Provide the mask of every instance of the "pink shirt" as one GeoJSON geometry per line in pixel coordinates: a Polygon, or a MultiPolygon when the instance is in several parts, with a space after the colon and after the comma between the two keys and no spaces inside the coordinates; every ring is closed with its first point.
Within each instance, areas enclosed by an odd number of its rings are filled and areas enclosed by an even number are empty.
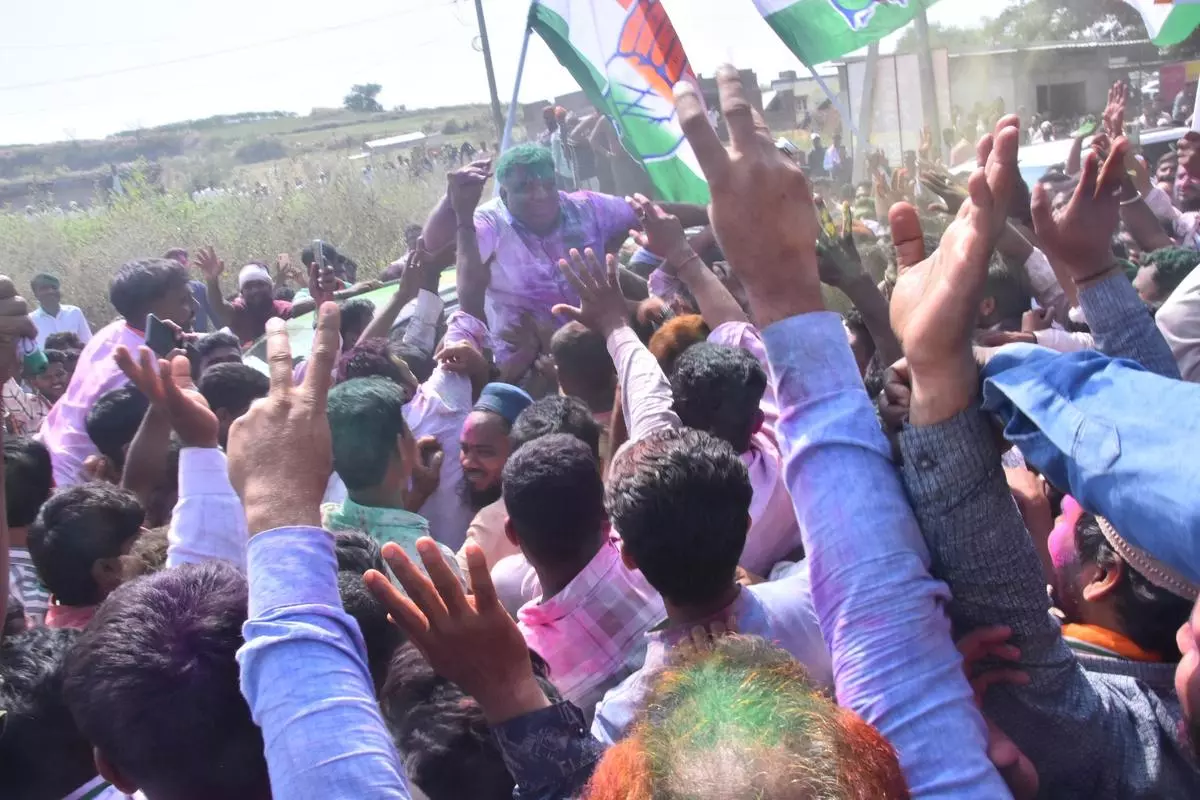
{"type": "Polygon", "coordinates": [[[554,597],[529,602],[518,611],[518,625],[529,647],[538,652],[549,664],[551,680],[567,700],[576,704],[590,716],[593,708],[605,692],[641,667],[646,645],[644,634],[667,617],[661,598],[638,571],[631,571],[623,565],[617,545],[610,540],[572,581],[554,597]]]}
{"type": "Polygon", "coordinates": [[[561,214],[560,225],[547,236],[537,236],[513,219],[500,197],[490,201],[476,211],[474,219],[481,258],[490,268],[490,282],[487,292],[487,312],[491,330],[496,334],[494,355],[499,364],[512,355],[512,347],[499,335],[519,322],[522,313],[529,313],[538,321],[559,326],[568,320],[554,318],[548,311],[554,304],[565,303],[578,306],[579,296],[558,271],[558,260],[567,258],[569,250],[591,248],[601,255],[608,240],[640,224],[627,202],[622,198],[585,191],[573,193],[559,192],[561,214]]]}
{"type": "Polygon", "coordinates": [[[66,391],[47,416],[40,430],[40,438],[51,453],[55,484],[60,489],[84,482],[83,464],[87,457],[99,452],[87,434],[85,425],[86,415],[98,397],[129,382],[112,357],[116,348],[123,345],[134,352],[145,342],[143,333],[128,326],[124,320],[116,320],[97,332],[82,351],[75,371],[66,391]]]}

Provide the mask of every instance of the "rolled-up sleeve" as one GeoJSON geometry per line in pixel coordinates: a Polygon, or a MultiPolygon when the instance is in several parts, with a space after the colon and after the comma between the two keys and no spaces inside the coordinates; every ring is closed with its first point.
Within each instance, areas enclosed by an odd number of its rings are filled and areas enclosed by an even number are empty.
{"type": "Polygon", "coordinates": [[[249,533],[244,507],[229,479],[226,455],[217,448],[188,448],[180,450],[178,499],[172,514],[168,532],[167,567],[213,560],[226,560],[245,573],[246,567],[246,550],[249,533]]]}

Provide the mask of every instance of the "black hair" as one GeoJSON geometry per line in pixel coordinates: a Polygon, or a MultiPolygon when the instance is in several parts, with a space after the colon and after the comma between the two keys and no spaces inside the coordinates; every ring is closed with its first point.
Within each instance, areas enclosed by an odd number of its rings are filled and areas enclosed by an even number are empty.
{"type": "Polygon", "coordinates": [[[430,800],[508,800],[513,797],[514,783],[479,704],[455,684],[438,675],[413,645],[407,643],[395,652],[380,699],[381,709],[410,780],[430,800]]]}
{"type": "MultiPolygon", "coordinates": [[[[0,635],[0,640],[18,635],[27,629],[26,610],[23,602],[17,597],[10,594],[3,622],[3,629],[0,635]]],[[[0,720],[0,734],[3,730],[3,724],[0,720]]]]}
{"type": "Polygon", "coordinates": [[[202,359],[212,355],[216,350],[231,348],[241,351],[241,344],[234,335],[226,331],[217,331],[202,336],[195,344],[196,353],[202,359]]]}
{"type": "Polygon", "coordinates": [[[393,328],[388,337],[390,350],[395,355],[404,360],[416,379],[422,383],[429,379],[436,365],[435,359],[431,355],[415,345],[403,342],[404,328],[393,328]]]}
{"type": "Polygon", "coordinates": [[[373,569],[387,574],[387,569],[382,556],[380,545],[374,538],[360,531],[339,531],[334,534],[335,538],[335,551],[339,571],[348,571],[362,576],[366,571],[373,569]]]}
{"type": "Polygon", "coordinates": [[[173,289],[187,284],[189,279],[188,270],[175,260],[159,258],[147,258],[127,262],[120,267],[110,283],[109,300],[120,315],[138,327],[142,325],[147,312],[155,301],[173,289]]]}
{"type": "Polygon", "coordinates": [[[550,350],[554,360],[560,385],[566,393],[579,396],[593,412],[610,412],[613,405],[617,380],[616,372],[603,335],[577,322],[569,322],[553,334],[550,344],[550,350]]]}
{"type": "Polygon", "coordinates": [[[45,349],[44,352],[47,364],[61,364],[65,367],[68,361],[68,356],[66,352],[58,349],[45,349]]]}
{"type": "Polygon", "coordinates": [[[654,432],[618,455],[610,471],[605,502],[613,526],[621,532],[623,547],[652,586],[666,599],[675,604],[710,603],[732,584],[749,528],[749,514],[752,492],[748,472],[739,455],[728,443],[706,432],[685,428],[654,432]]]}
{"type": "Polygon", "coordinates": [[[843,321],[846,327],[860,337],[871,337],[871,335],[860,310],[856,307],[852,307],[842,314],[843,321]]]}
{"type": "Polygon", "coordinates": [[[125,449],[132,441],[149,406],[149,402],[145,395],[131,385],[126,385],[106,392],[97,399],[87,413],[85,427],[87,434],[99,451],[119,469],[123,468],[125,460],[125,449]]]}
{"type": "Polygon", "coordinates": [[[69,487],[53,494],[42,506],[27,535],[28,548],[41,582],[63,605],[86,606],[98,603],[104,598],[91,572],[96,560],[120,557],[123,546],[139,534],[144,518],[144,510],[133,493],[104,482],[93,482],[69,487]]]}
{"type": "Polygon", "coordinates": [[[521,412],[513,424],[510,436],[514,453],[525,444],[550,434],[568,434],[577,438],[589,447],[598,463],[601,459],[599,443],[601,434],[601,427],[586,403],[579,398],[560,395],[549,395],[533,403],[521,412]]]}
{"type": "Polygon", "coordinates": [[[63,669],[68,654],[81,634],[75,629],[52,629],[38,626],[0,641],[0,707],[6,712],[0,737],[0,775],[4,776],[5,797],[11,800],[38,800],[65,797],[96,775],[91,745],[79,731],[63,699],[63,669]]]}
{"type": "Polygon", "coordinates": [[[401,386],[405,386],[406,378],[401,366],[397,364],[388,340],[381,338],[371,338],[359,341],[340,355],[335,372],[335,379],[338,383],[358,378],[380,377],[401,386]]]}
{"type": "Polygon", "coordinates": [[[368,670],[372,677],[376,693],[380,692],[387,676],[389,663],[396,648],[404,643],[405,637],[400,628],[389,621],[387,609],[367,587],[361,572],[341,570],[337,574],[338,589],[345,612],[356,620],[365,644],[368,670]]]}
{"type": "Polygon", "coordinates": [[[523,548],[532,560],[563,562],[576,560],[589,546],[594,546],[605,519],[603,483],[594,451],[580,439],[568,434],[549,434],[530,441],[512,454],[505,465],[501,485],[509,520],[523,548]]]}
{"type": "Polygon", "coordinates": [[[340,308],[340,331],[344,344],[348,339],[352,333],[355,342],[373,319],[375,312],[375,304],[367,298],[357,297],[343,303],[340,308]]]}
{"type": "Polygon", "coordinates": [[[288,302],[293,302],[296,292],[297,291],[290,287],[284,286],[276,287],[273,295],[273,299],[288,302]]]}
{"type": "Polygon", "coordinates": [[[49,350],[83,350],[84,344],[76,333],[72,332],[56,332],[48,335],[45,340],[44,349],[49,350]]]}
{"type": "Polygon", "coordinates": [[[1181,657],[1176,640],[1176,632],[1188,620],[1194,603],[1153,584],[1117,553],[1105,537],[1094,515],[1086,512],[1080,516],[1075,529],[1075,543],[1081,561],[1106,566],[1122,563],[1124,567],[1123,578],[1115,589],[1115,608],[1124,628],[1123,633],[1142,649],[1156,653],[1166,662],[1177,662],[1181,657]]]}
{"type": "Polygon", "coordinates": [[[767,373],[756,358],[745,349],[706,342],[700,342],[688,348],[677,358],[671,380],[675,411],[684,425],[708,432],[728,442],[738,453],[747,451],[759,420],[758,411],[767,386],[767,373]]]}
{"type": "Polygon", "coordinates": [[[262,735],[241,692],[236,654],[243,642],[242,627],[247,618],[248,588],[245,577],[231,563],[215,560],[166,570],[123,584],[102,604],[67,659],[63,694],[82,733],[114,768],[139,786],[147,796],[168,796],[181,800],[270,796],[262,735]]]}
{"type": "Polygon", "coordinates": [[[213,365],[201,375],[197,388],[213,411],[223,409],[234,414],[239,414],[247,410],[254,400],[266,397],[269,392],[270,382],[266,375],[243,363],[219,363],[213,365]]]}
{"type": "Polygon", "coordinates": [[[54,485],[51,457],[48,450],[41,442],[29,437],[11,437],[4,440],[3,447],[5,474],[6,517],[9,528],[28,527],[36,518],[39,510],[49,497],[54,485]]]}
{"type": "Polygon", "coordinates": [[[1023,279],[1016,271],[1009,268],[1002,258],[996,257],[990,262],[986,281],[985,296],[993,299],[995,305],[993,316],[996,321],[1020,321],[1023,313],[1031,308],[1031,299],[1029,290],[1023,279]]]}

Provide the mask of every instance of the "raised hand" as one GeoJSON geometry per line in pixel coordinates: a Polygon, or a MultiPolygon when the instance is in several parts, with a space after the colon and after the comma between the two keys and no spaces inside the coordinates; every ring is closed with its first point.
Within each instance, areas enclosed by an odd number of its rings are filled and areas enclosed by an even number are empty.
{"type": "Polygon", "coordinates": [[[284,282],[299,281],[302,279],[302,272],[292,264],[290,254],[286,253],[282,253],[278,255],[276,265],[276,279],[284,282]]]}
{"type": "Polygon", "coordinates": [[[423,574],[396,543],[385,544],[382,553],[405,592],[398,590],[385,575],[373,570],[363,576],[369,589],[388,610],[390,618],[401,628],[438,674],[452,682],[478,701],[489,723],[493,725],[550,705],[535,679],[527,645],[515,622],[500,604],[482,550],[474,543],[468,544],[465,553],[473,596],[466,596],[460,583],[444,560],[435,542],[428,537],[419,539],[416,546],[426,570],[423,574]]]}
{"type": "Polygon", "coordinates": [[[451,205],[459,221],[470,220],[481,199],[484,186],[492,174],[492,160],[490,158],[475,161],[447,174],[447,195],[451,205]]]}
{"type": "Polygon", "coordinates": [[[219,280],[225,270],[225,265],[223,260],[219,259],[211,245],[200,249],[195,258],[195,263],[198,268],[205,277],[210,280],[219,280]]]}
{"type": "Polygon", "coordinates": [[[4,383],[13,378],[20,378],[23,368],[23,360],[18,350],[18,341],[23,338],[34,339],[37,335],[37,328],[28,316],[29,311],[27,302],[19,295],[12,280],[6,276],[0,276],[0,383],[4,383]]]}
{"type": "Polygon", "coordinates": [[[834,287],[841,287],[864,274],[864,268],[853,237],[853,214],[849,203],[843,203],[841,208],[842,218],[840,229],[836,227],[823,199],[818,196],[816,200],[821,229],[817,245],[819,274],[822,282],[834,287]]]}
{"type": "Polygon", "coordinates": [[[405,298],[413,298],[417,296],[421,287],[425,285],[427,274],[426,263],[430,255],[425,249],[423,237],[418,237],[416,246],[408,252],[402,274],[397,289],[397,294],[405,298]]]}
{"type": "Polygon", "coordinates": [[[744,287],[757,324],[761,329],[780,319],[824,308],[817,265],[816,246],[818,227],[810,185],[801,167],[776,149],[768,127],[748,99],[736,69],[725,64],[716,72],[722,113],[729,131],[731,145],[726,149],[708,121],[702,101],[691,84],[683,80],[675,85],[675,99],[681,125],[708,182],[711,191],[710,218],[719,243],[744,287]]]}
{"type": "Polygon", "coordinates": [[[247,413],[233,423],[229,433],[228,454],[230,480],[244,503],[251,535],[273,528],[298,525],[321,526],[320,506],[332,468],[331,436],[325,409],[335,361],[340,349],[340,311],[334,302],[320,305],[311,361],[303,383],[294,387],[292,357],[285,323],[278,318],[267,321],[267,358],[270,370],[270,395],[255,402],[247,413]]]}
{"type": "Polygon", "coordinates": [[[593,250],[589,248],[581,255],[577,249],[570,250],[571,262],[560,260],[558,268],[580,296],[581,302],[579,308],[561,304],[552,307],[552,313],[567,316],[606,336],[614,330],[627,325],[629,312],[618,282],[616,257],[611,254],[607,256],[606,267],[601,267],[593,250]]]}
{"type": "Polygon", "coordinates": [[[152,406],[165,416],[185,447],[217,448],[219,440],[219,421],[202,395],[197,391],[191,375],[191,366],[186,356],[176,355],[168,359],[159,359],[147,346],[138,347],[137,360],[127,347],[119,346],[114,353],[114,360],[135,387],[146,396],[152,406]]]}
{"type": "Polygon", "coordinates": [[[994,133],[984,137],[977,147],[978,168],[968,181],[968,196],[953,223],[947,228],[936,251],[927,257],[916,209],[904,202],[891,207],[889,217],[900,270],[891,303],[892,325],[902,345],[912,375],[912,405],[909,417],[913,423],[927,425],[947,419],[967,407],[977,391],[977,371],[969,342],[986,282],[988,262],[1007,221],[1007,211],[1017,177],[1018,120],[1014,115],[1000,119],[994,133]]]}
{"type": "Polygon", "coordinates": [[[695,252],[688,241],[685,230],[676,216],[667,213],[664,209],[641,194],[636,194],[631,198],[625,198],[642,222],[643,227],[641,231],[631,229],[630,234],[638,245],[665,259],[670,270],[676,270],[689,259],[695,256],[695,252]]]}
{"type": "Polygon", "coordinates": [[[1103,117],[1106,132],[1114,140],[1125,135],[1125,119],[1128,97],[1128,86],[1122,81],[1116,81],[1110,89],[1108,97],[1108,102],[1104,112],[1103,117]]]}
{"type": "Polygon", "coordinates": [[[1120,192],[1129,178],[1125,172],[1125,157],[1129,147],[1129,141],[1123,137],[1116,140],[1103,159],[1095,150],[1088,152],[1084,160],[1080,180],[1070,201],[1057,212],[1053,211],[1051,196],[1042,183],[1034,186],[1031,209],[1035,232],[1041,242],[1041,248],[1051,259],[1064,264],[1076,284],[1106,275],[1117,268],[1111,248],[1111,239],[1120,221],[1120,192]]]}

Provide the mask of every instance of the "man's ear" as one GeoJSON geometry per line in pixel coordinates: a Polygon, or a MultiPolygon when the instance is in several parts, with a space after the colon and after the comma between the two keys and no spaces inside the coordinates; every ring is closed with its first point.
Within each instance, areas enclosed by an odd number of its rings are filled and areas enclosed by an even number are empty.
{"type": "Polygon", "coordinates": [[[93,562],[91,569],[91,576],[100,590],[101,594],[105,597],[123,583],[125,573],[121,556],[115,556],[108,558],[100,558],[93,562]]]}
{"type": "Polygon", "coordinates": [[[504,532],[506,537],[511,544],[519,548],[521,546],[510,517],[506,516],[504,524],[504,532]]]}
{"type": "Polygon", "coordinates": [[[91,454],[84,459],[83,471],[90,481],[100,481],[119,485],[122,478],[122,473],[108,457],[96,454],[91,454]]]}
{"type": "Polygon", "coordinates": [[[105,758],[98,748],[93,748],[93,760],[100,777],[124,794],[132,796],[138,792],[139,786],[130,780],[105,758]]]}
{"type": "Polygon", "coordinates": [[[765,420],[765,416],[761,408],[755,410],[755,415],[751,433],[751,435],[755,435],[761,431],[765,420]]]}
{"type": "Polygon", "coordinates": [[[1111,563],[1093,566],[1094,572],[1082,590],[1082,597],[1088,602],[1097,602],[1109,596],[1121,583],[1125,578],[1125,563],[1119,559],[1114,559],[1111,563]]]}

